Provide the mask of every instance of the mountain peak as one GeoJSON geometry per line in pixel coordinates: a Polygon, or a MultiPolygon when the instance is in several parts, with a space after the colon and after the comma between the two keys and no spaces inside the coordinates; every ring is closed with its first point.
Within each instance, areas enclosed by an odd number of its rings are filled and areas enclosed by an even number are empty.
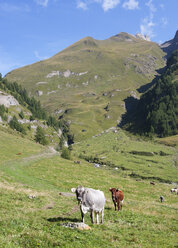
{"type": "Polygon", "coordinates": [[[178,30],[177,30],[173,39],[167,41],[160,45],[160,46],[165,53],[167,53],[167,56],[165,57],[169,57],[173,51],[178,49],[178,30]]]}

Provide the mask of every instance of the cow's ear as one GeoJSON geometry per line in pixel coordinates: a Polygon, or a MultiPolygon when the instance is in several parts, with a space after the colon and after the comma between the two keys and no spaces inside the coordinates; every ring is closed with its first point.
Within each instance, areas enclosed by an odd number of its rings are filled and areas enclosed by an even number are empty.
{"type": "Polygon", "coordinates": [[[76,188],[71,188],[71,190],[74,194],[76,192],[76,188]]]}
{"type": "Polygon", "coordinates": [[[109,192],[110,191],[113,189],[109,188],[109,192]]]}
{"type": "Polygon", "coordinates": [[[117,192],[120,190],[117,188],[116,191],[117,192]]]}

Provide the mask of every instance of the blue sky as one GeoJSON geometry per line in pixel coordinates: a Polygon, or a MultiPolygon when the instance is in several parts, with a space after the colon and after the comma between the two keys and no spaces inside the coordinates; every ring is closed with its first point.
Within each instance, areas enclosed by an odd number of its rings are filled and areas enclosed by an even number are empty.
{"type": "Polygon", "coordinates": [[[50,57],[59,52],[68,46],[82,38],[87,36],[91,36],[96,39],[105,39],[121,32],[127,32],[131,34],[141,33],[150,35],[152,41],[160,43],[173,38],[178,27],[178,0],[0,0],[0,28],[1,32],[0,45],[0,72],[4,75],[13,69],[39,61],[50,57]]]}

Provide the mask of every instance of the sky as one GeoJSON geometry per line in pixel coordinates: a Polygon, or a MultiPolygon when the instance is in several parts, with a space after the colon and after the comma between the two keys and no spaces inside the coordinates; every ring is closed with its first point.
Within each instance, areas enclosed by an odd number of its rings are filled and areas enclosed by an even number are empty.
{"type": "Polygon", "coordinates": [[[75,42],[87,36],[91,36],[95,39],[101,40],[106,39],[121,32],[126,32],[134,35],[138,33],[146,34],[150,36],[151,40],[158,43],[162,43],[173,38],[178,27],[178,0],[0,0],[0,28],[1,32],[0,39],[0,72],[3,76],[12,70],[50,57],[54,55],[75,42]]]}

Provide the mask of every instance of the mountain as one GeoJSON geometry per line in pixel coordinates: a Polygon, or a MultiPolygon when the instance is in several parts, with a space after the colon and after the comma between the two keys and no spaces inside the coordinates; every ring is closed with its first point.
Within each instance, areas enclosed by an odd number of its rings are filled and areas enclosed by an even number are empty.
{"type": "Polygon", "coordinates": [[[136,106],[135,111],[128,112],[127,117],[128,118],[124,126],[129,130],[139,133],[147,133],[152,134],[156,133],[158,136],[163,137],[178,134],[178,118],[177,120],[178,112],[178,53],[178,49],[171,54],[167,61],[167,65],[164,71],[161,76],[154,82],[154,86],[144,94],[140,98],[135,105],[136,106]]]}
{"type": "Polygon", "coordinates": [[[88,37],[82,39],[50,58],[12,71],[5,76],[11,82],[17,82],[27,89],[29,95],[39,99],[45,109],[50,113],[52,113],[61,119],[65,119],[70,125],[71,130],[75,135],[75,141],[90,137],[110,127],[115,126],[120,122],[121,116],[125,111],[125,106],[124,99],[130,96],[140,97],[139,88],[150,82],[157,75],[159,70],[165,65],[164,56],[165,55],[159,45],[153,42],[123,32],[104,40],[98,40],[88,37]]]}
{"type": "Polygon", "coordinates": [[[168,58],[174,50],[175,51],[177,48],[178,50],[178,30],[177,30],[175,35],[174,38],[168,41],[164,42],[161,46],[162,49],[167,55],[168,58]]]}

